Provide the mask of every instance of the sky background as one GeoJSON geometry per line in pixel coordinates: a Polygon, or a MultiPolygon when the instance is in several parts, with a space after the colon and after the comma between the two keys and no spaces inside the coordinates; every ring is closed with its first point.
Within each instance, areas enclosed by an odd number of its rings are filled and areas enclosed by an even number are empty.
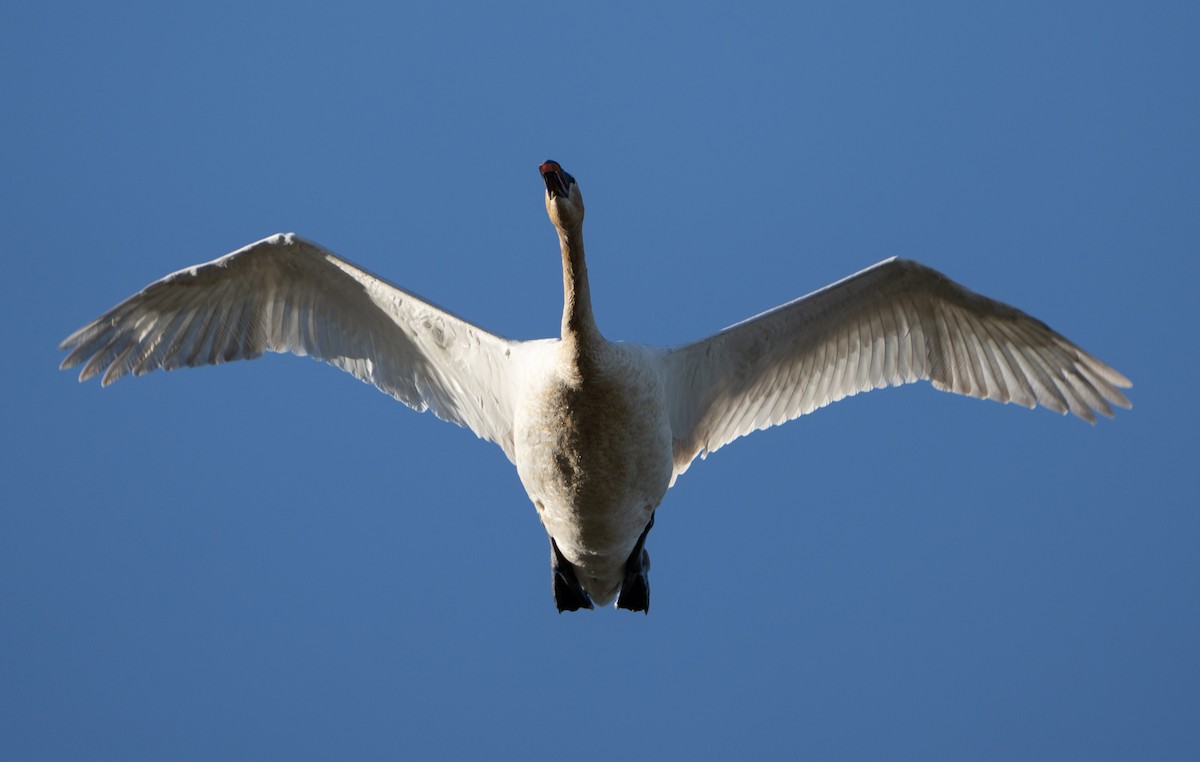
{"type": "Polygon", "coordinates": [[[0,282],[4,377],[0,527],[0,735],[8,759],[347,759],[529,755],[588,759],[771,756],[859,759],[1195,759],[1200,757],[1200,508],[1195,497],[1197,220],[1200,209],[1200,14],[1195,3],[950,3],[626,4],[584,12],[572,4],[38,3],[13,0],[0,7],[0,229],[7,274],[0,282]],[[893,255],[917,258],[972,288],[1031,312],[1133,379],[1134,409],[1100,425],[908,387],[860,396],[730,446],[689,471],[663,501],[651,539],[653,604],[649,617],[611,609],[560,616],[552,604],[547,537],[501,451],[315,361],[286,357],[125,380],[105,390],[58,370],[60,339],[152,280],[277,232],[295,231],[495,332],[519,339],[555,335],[561,312],[561,265],[536,166],[550,157],[576,176],[586,197],[589,262],[598,323],[609,338],[664,344],[689,342],[893,255]]]}

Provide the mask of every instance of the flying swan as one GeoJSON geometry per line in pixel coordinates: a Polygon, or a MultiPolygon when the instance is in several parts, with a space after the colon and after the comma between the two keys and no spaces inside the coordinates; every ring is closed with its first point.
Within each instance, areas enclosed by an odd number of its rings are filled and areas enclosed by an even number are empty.
{"type": "Polygon", "coordinates": [[[499,445],[512,463],[550,538],[554,603],[560,612],[616,602],[618,608],[649,611],[647,536],[664,493],[694,460],[752,432],[778,425],[856,393],[928,379],[939,390],[1032,407],[1039,405],[1095,423],[1095,411],[1112,418],[1114,406],[1129,408],[1128,379],[1034,318],[1010,306],[978,295],[915,261],[893,258],[689,345],[668,348],[607,341],[594,322],[582,238],[584,206],[578,183],[557,162],[541,163],[547,211],[560,242],[564,281],[561,338],[517,342],[487,332],[293,234],[271,236],[206,264],[192,266],[156,281],[63,340],[63,368],[81,366],[80,381],[99,375],[104,386],[128,374],[257,358],[266,351],[308,355],[340,368],[421,412],[427,410],[499,445]]]}

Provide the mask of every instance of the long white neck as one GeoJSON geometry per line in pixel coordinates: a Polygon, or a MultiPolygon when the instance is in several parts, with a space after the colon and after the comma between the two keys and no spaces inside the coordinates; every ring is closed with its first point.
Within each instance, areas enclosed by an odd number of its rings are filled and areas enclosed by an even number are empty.
{"type": "Polygon", "coordinates": [[[564,341],[581,341],[584,345],[602,338],[595,323],[592,308],[581,226],[571,229],[558,229],[563,262],[564,304],[561,328],[561,336],[564,341]]]}

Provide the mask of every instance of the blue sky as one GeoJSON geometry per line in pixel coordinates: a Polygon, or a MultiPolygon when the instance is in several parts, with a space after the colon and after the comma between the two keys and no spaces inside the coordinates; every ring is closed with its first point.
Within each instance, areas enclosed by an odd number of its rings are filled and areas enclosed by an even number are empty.
{"type": "Polygon", "coordinates": [[[0,565],[0,735],[13,759],[311,759],[542,753],[584,760],[636,756],[970,759],[1162,759],[1200,756],[1200,583],[1194,399],[1200,106],[1197,9],[1190,3],[1010,3],[984,10],[961,3],[685,4],[583,11],[567,4],[521,3],[404,8],[351,4],[9,4],[0,9],[0,220],[9,275],[0,284],[6,345],[0,565]],[[552,605],[546,536],[500,450],[313,361],[287,357],[82,386],[57,368],[61,338],[153,279],[279,231],[296,231],[495,332],[522,339],[553,335],[561,312],[561,271],[536,165],[550,157],[577,176],[587,200],[589,264],[598,321],[608,337],[669,345],[695,339],[892,255],[917,258],[975,289],[1031,312],[1132,378],[1134,410],[1092,427],[1073,419],[941,394],[924,385],[863,395],[731,446],[692,469],[666,498],[651,536],[653,607],[648,617],[609,610],[559,616],[552,605]]]}

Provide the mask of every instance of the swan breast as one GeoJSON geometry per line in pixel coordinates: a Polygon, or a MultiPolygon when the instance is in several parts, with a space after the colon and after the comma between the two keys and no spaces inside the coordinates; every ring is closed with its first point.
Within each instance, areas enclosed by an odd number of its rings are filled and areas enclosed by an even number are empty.
{"type": "Polygon", "coordinates": [[[603,578],[618,574],[670,483],[672,472],[672,439],[664,401],[662,374],[652,349],[635,345],[605,343],[584,358],[569,342],[555,342],[525,385],[526,391],[517,407],[514,423],[517,469],[522,482],[545,527],[567,559],[581,570],[580,580],[588,588],[588,577],[603,578]]]}

